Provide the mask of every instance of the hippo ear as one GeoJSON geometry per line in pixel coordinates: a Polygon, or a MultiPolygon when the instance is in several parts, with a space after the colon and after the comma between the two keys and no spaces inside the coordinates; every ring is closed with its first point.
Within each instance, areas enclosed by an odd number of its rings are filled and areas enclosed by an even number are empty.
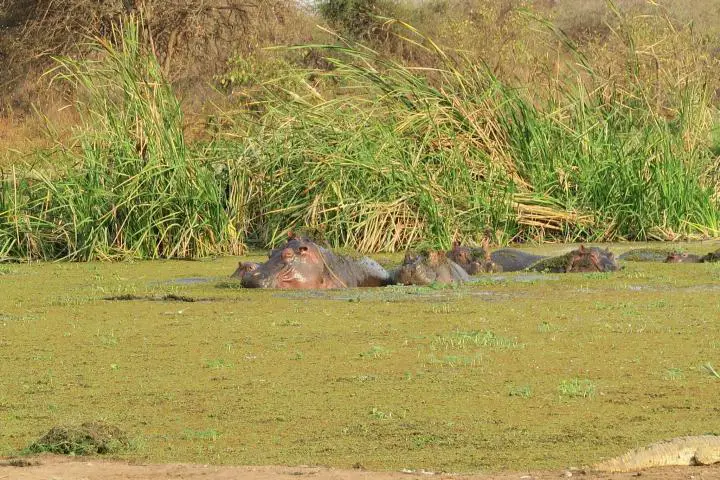
{"type": "Polygon", "coordinates": [[[581,253],[585,253],[586,249],[584,244],[581,244],[579,248],[579,250],[581,253]]]}
{"type": "Polygon", "coordinates": [[[288,241],[293,240],[297,238],[297,234],[291,229],[289,230],[288,231],[288,241]]]}
{"type": "Polygon", "coordinates": [[[452,243],[453,248],[456,248],[461,246],[461,242],[458,240],[453,241],[453,245],[452,243]]]}

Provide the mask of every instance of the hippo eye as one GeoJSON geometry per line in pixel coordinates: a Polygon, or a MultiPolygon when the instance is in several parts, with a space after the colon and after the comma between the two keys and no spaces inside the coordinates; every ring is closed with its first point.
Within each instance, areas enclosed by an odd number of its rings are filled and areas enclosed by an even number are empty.
{"type": "Polygon", "coordinates": [[[299,252],[302,253],[309,251],[307,246],[299,246],[298,249],[299,252]]]}

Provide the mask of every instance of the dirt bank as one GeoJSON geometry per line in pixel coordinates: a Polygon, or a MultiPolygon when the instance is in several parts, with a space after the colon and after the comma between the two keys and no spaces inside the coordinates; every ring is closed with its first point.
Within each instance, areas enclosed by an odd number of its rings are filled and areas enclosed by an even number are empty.
{"type": "Polygon", "coordinates": [[[145,464],[89,458],[78,458],[55,456],[42,456],[27,459],[31,465],[21,467],[9,465],[6,459],[0,467],[0,480],[121,480],[162,480],[166,479],[183,480],[228,480],[232,479],[255,480],[296,480],[302,477],[307,477],[313,480],[408,480],[422,478],[477,480],[489,480],[512,479],[534,480],[568,478],[577,478],[585,480],[606,479],[629,479],[639,477],[649,480],[684,479],[720,479],[720,465],[700,467],[669,467],[646,470],[641,473],[622,473],[616,474],[584,473],[580,471],[522,471],[472,475],[389,472],[372,472],[359,469],[344,470],[321,467],[251,466],[217,466],[193,464],[145,464]]]}

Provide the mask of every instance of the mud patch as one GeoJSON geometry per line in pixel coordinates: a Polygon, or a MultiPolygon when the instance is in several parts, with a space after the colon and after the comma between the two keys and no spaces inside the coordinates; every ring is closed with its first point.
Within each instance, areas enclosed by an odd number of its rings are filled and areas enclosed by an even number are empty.
{"type": "Polygon", "coordinates": [[[190,303],[197,302],[210,302],[217,301],[217,299],[209,298],[197,298],[181,295],[174,294],[156,295],[145,295],[124,294],[112,296],[102,298],[107,301],[150,301],[173,302],[186,302],[190,303]]]}

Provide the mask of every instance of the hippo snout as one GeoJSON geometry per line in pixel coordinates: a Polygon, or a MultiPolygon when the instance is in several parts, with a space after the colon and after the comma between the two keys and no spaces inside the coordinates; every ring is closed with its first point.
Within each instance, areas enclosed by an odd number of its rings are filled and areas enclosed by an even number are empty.
{"type": "Polygon", "coordinates": [[[269,288],[272,286],[271,283],[272,277],[268,276],[261,271],[257,269],[247,273],[242,277],[242,285],[247,288],[269,288]]]}
{"type": "Polygon", "coordinates": [[[295,255],[294,251],[290,248],[286,248],[282,250],[281,255],[282,260],[286,263],[290,263],[294,259],[295,255]]]}

